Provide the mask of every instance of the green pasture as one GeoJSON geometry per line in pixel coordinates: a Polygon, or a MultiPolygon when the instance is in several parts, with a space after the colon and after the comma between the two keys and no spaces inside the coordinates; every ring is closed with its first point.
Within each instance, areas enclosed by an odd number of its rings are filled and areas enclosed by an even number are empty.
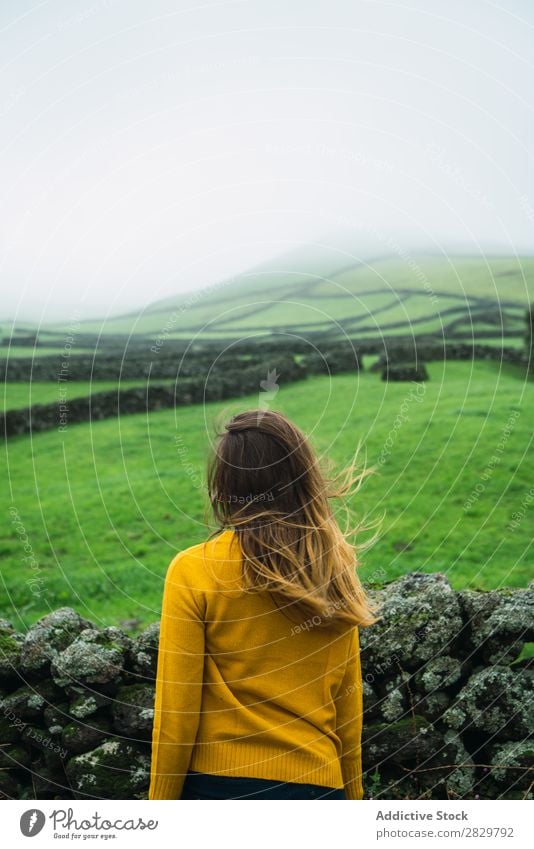
{"type": "MultiPolygon", "coordinates": [[[[367,463],[377,469],[350,503],[354,518],[382,519],[380,539],[361,557],[363,581],[380,583],[412,570],[445,572],[455,588],[525,587],[532,576],[532,421],[534,413],[534,384],[517,368],[490,362],[452,362],[428,364],[430,379],[426,384],[385,383],[368,371],[335,377],[317,377],[284,387],[282,377],[275,407],[290,415],[310,436],[320,455],[331,457],[339,468],[350,461],[359,439],[366,445],[367,463]]],[[[22,629],[50,610],[68,604],[99,624],[125,624],[139,628],[159,617],[164,575],[171,558],[179,551],[207,537],[203,473],[215,419],[259,404],[257,395],[244,399],[125,417],[9,440],[3,446],[2,526],[0,540],[2,590],[0,614],[22,629]]],[[[342,505],[335,506],[343,523],[342,505]]],[[[369,539],[371,529],[359,541],[369,539]]]]}
{"type": "MultiPolygon", "coordinates": [[[[344,256],[328,269],[325,265],[318,274],[316,265],[304,255],[299,262],[274,262],[205,291],[186,293],[150,304],[142,312],[115,316],[105,320],[81,321],[80,333],[167,335],[182,338],[198,332],[201,338],[233,337],[289,327],[303,332],[317,330],[334,331],[338,322],[349,322],[352,331],[360,333],[359,327],[372,328],[361,332],[360,336],[397,333],[442,333],[451,321],[462,320],[462,330],[472,331],[476,340],[477,329],[490,329],[498,340],[503,327],[517,331],[517,337],[505,339],[505,344],[522,344],[525,307],[534,297],[534,258],[497,256],[436,256],[424,254],[411,257],[388,256],[361,264],[344,256]],[[488,310],[492,316],[488,326],[488,310]]],[[[47,325],[48,332],[65,333],[66,324],[47,325]]]]}
{"type": "MultiPolygon", "coordinates": [[[[42,404],[74,399],[87,396],[87,395],[119,388],[117,381],[101,381],[89,381],[42,382],[22,383],[24,382],[4,383],[0,391],[0,409],[7,410],[27,407],[37,404],[42,404]]],[[[146,386],[146,381],[140,380],[126,380],[119,382],[121,390],[142,386],[146,386]]],[[[157,384],[174,383],[173,379],[157,379],[157,384]]]]}
{"type": "MultiPolygon", "coordinates": [[[[21,358],[31,358],[55,355],[60,355],[64,349],[64,345],[51,346],[44,346],[40,347],[17,345],[5,346],[0,346],[0,358],[4,359],[21,358]]],[[[94,349],[81,347],[76,349],[76,354],[94,354],[94,349]]]]}

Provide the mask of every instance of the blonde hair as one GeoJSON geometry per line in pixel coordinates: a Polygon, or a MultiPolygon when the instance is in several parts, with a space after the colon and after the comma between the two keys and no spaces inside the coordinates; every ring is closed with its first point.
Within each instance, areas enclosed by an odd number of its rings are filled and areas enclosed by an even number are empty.
{"type": "Polygon", "coordinates": [[[243,576],[245,588],[253,592],[266,591],[287,616],[310,619],[318,626],[367,626],[377,621],[376,606],[367,595],[356,572],[359,562],[359,552],[373,545],[377,535],[363,545],[348,542],[348,537],[372,526],[361,523],[342,532],[329,503],[334,498],[345,498],[358,490],[373,468],[357,469],[358,447],[351,463],[343,472],[332,477],[322,470],[308,440],[296,426],[281,413],[268,410],[253,410],[234,415],[216,436],[215,449],[208,465],[208,493],[214,516],[221,529],[234,527],[243,554],[243,576]]]}

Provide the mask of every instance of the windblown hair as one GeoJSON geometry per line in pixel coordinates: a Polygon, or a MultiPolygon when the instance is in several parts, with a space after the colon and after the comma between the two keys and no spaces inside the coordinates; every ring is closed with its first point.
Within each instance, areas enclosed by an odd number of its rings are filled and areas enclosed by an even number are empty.
{"type": "Polygon", "coordinates": [[[347,538],[369,526],[360,522],[355,528],[341,531],[330,504],[331,499],[343,498],[359,489],[364,478],[375,469],[356,470],[358,447],[352,462],[345,472],[332,478],[320,469],[318,459],[305,435],[281,413],[268,410],[253,410],[234,415],[216,436],[214,452],[208,464],[208,489],[211,506],[220,530],[234,527],[242,551],[244,585],[250,592],[267,591],[281,610],[291,619],[312,621],[314,625],[334,627],[367,626],[376,621],[377,606],[368,598],[356,573],[359,552],[373,544],[375,538],[363,545],[351,544],[347,538]]]}

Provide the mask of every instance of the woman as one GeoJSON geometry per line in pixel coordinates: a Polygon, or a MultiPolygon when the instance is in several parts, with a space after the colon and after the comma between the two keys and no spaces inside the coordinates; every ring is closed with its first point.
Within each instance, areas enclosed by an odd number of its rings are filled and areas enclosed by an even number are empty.
{"type": "Polygon", "coordinates": [[[362,692],[358,629],[377,620],[355,572],[359,546],[348,544],[331,510],[330,498],[348,493],[371,470],[355,475],[353,462],[343,485],[332,491],[304,434],[281,413],[255,409],[232,417],[219,436],[208,472],[209,498],[220,529],[206,541],[177,554],[168,568],[164,588],[157,672],[149,799],[303,799],[311,798],[362,799],[363,793],[361,756],[362,692]]]}

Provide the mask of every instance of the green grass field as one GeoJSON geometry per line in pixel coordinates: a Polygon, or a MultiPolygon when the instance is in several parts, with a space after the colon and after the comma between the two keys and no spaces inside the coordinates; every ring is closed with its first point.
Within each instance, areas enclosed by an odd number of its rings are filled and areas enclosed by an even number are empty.
{"type": "MultiPolygon", "coordinates": [[[[33,359],[39,357],[57,355],[61,354],[64,348],[59,344],[52,346],[45,346],[39,347],[18,345],[0,346],[0,359],[25,358],[29,358],[33,359]]],[[[80,347],[76,349],[76,354],[88,354],[92,355],[94,353],[93,349],[80,347]]]]}
{"type": "MultiPolygon", "coordinates": [[[[36,404],[44,404],[58,401],[60,397],[60,391],[65,391],[66,395],[61,397],[70,400],[103,391],[118,389],[117,381],[94,381],[70,381],[63,383],[56,382],[8,383],[3,383],[0,399],[0,409],[7,410],[27,407],[36,404]]],[[[126,389],[147,385],[141,378],[140,380],[125,380],[120,382],[120,389],[126,389]]],[[[157,384],[174,383],[172,379],[158,379],[157,384]]]]}
{"type": "MultiPolygon", "coordinates": [[[[380,540],[363,557],[363,581],[388,580],[411,570],[444,571],[455,588],[524,587],[532,576],[531,524],[532,498],[532,420],[534,412],[534,385],[515,367],[500,368],[496,362],[449,362],[428,364],[430,379],[417,394],[415,383],[383,383],[377,374],[366,372],[329,378],[321,377],[285,386],[282,380],[275,406],[289,415],[309,434],[318,451],[331,457],[339,467],[349,461],[359,439],[365,442],[368,463],[378,467],[353,500],[354,516],[378,519],[385,511],[380,540]]],[[[70,425],[65,433],[54,431],[11,439],[3,446],[3,521],[0,542],[3,590],[0,612],[22,630],[51,609],[67,604],[100,624],[119,624],[129,619],[141,626],[159,618],[164,575],[174,553],[207,537],[203,472],[209,445],[206,423],[211,427],[215,417],[258,405],[258,396],[234,401],[138,415],[86,425],[70,425]]]]}

